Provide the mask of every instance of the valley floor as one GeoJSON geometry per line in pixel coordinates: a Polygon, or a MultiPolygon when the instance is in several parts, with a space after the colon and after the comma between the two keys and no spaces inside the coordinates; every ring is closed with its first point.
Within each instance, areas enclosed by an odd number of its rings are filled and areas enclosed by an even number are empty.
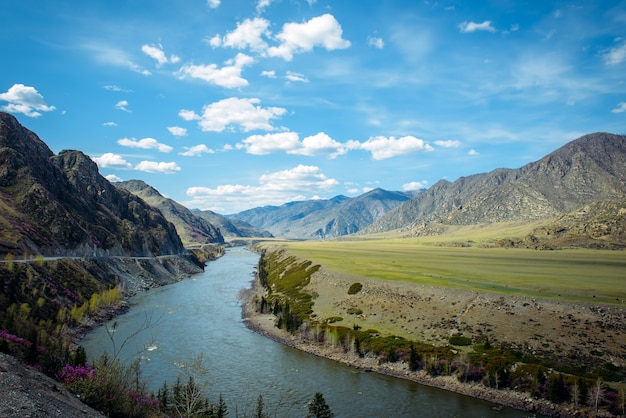
{"type": "MultiPolygon", "coordinates": [[[[568,359],[574,364],[601,362],[624,366],[623,349],[626,345],[626,310],[623,306],[597,305],[538,299],[519,296],[504,296],[496,294],[376,280],[333,272],[322,269],[314,274],[305,290],[318,295],[314,300],[314,315],[320,318],[343,317],[343,321],[336,324],[352,327],[354,323],[365,329],[375,329],[384,334],[399,335],[411,340],[421,341],[444,346],[452,334],[461,333],[476,342],[488,338],[492,344],[505,344],[542,357],[568,359]],[[364,286],[356,295],[348,295],[347,290],[356,281],[364,286]],[[361,309],[361,315],[348,314],[348,310],[361,309]]],[[[244,296],[244,317],[248,326],[260,333],[295,348],[357,367],[375,371],[487,400],[502,405],[552,416],[576,416],[577,412],[571,406],[557,406],[531,398],[528,394],[491,389],[479,384],[461,384],[454,376],[431,377],[424,372],[411,373],[405,363],[379,363],[377,358],[360,358],[355,354],[316,343],[276,328],[273,314],[260,315],[255,310],[254,298],[265,294],[258,282],[244,296]]]]}

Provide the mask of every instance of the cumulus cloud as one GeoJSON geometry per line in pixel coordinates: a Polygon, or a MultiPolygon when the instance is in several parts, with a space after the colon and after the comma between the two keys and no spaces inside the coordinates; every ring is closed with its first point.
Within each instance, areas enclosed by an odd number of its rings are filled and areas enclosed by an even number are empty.
{"type": "Polygon", "coordinates": [[[315,135],[306,137],[302,141],[301,146],[297,149],[290,151],[289,153],[308,156],[327,155],[332,159],[347,152],[348,148],[343,144],[333,139],[324,132],[321,132],[315,135]]]}
{"type": "Polygon", "coordinates": [[[132,148],[151,149],[156,149],[161,152],[167,153],[172,151],[172,147],[168,145],[160,143],[154,138],[145,138],[138,140],[134,138],[123,138],[116,141],[119,145],[132,148]]]}
{"type": "Polygon", "coordinates": [[[468,155],[471,156],[476,156],[480,154],[476,151],[477,150],[472,149],[468,151],[468,155]]]}
{"type": "Polygon", "coordinates": [[[347,145],[352,149],[359,149],[371,152],[373,160],[381,160],[391,158],[396,156],[422,152],[432,151],[434,149],[423,140],[412,136],[405,136],[400,138],[390,137],[379,136],[373,137],[362,143],[355,141],[349,141],[347,145]]]}
{"type": "Polygon", "coordinates": [[[626,60],[626,40],[622,44],[612,48],[603,54],[603,57],[606,64],[613,65],[619,64],[626,60]]]}
{"type": "Polygon", "coordinates": [[[227,129],[235,130],[236,127],[245,132],[256,130],[260,130],[271,131],[275,129],[270,122],[286,113],[286,109],[277,107],[268,107],[264,108],[257,105],[261,100],[257,98],[242,99],[233,97],[216,102],[204,106],[201,116],[190,110],[181,110],[178,115],[186,121],[197,120],[200,127],[203,131],[208,131],[221,132],[227,129]]]}
{"type": "Polygon", "coordinates": [[[1,108],[1,109],[7,112],[14,113],[20,113],[33,118],[41,116],[41,112],[47,112],[55,110],[55,107],[47,105],[43,97],[34,87],[21,84],[14,84],[4,93],[0,93],[0,101],[5,101],[9,103],[1,108]]]}
{"type": "Polygon", "coordinates": [[[106,153],[98,157],[92,157],[92,158],[100,168],[128,169],[132,167],[121,155],[112,153],[106,153]]]}
{"type": "Polygon", "coordinates": [[[167,127],[168,130],[172,135],[180,137],[182,136],[186,136],[187,134],[187,129],[182,127],[176,126],[170,126],[172,127],[167,127]]]}
{"type": "Polygon", "coordinates": [[[192,78],[200,79],[212,84],[227,88],[236,88],[248,85],[248,81],[241,76],[242,71],[244,66],[254,63],[254,58],[242,53],[238,53],[234,59],[226,61],[224,66],[220,68],[215,64],[201,65],[187,64],[180,68],[176,75],[179,79],[192,78]]]}
{"type": "Polygon", "coordinates": [[[412,191],[419,190],[423,189],[427,187],[428,181],[424,180],[420,181],[416,181],[407,183],[401,186],[404,191],[412,191]]]}
{"type": "Polygon", "coordinates": [[[497,30],[491,25],[491,21],[487,20],[481,23],[477,23],[472,21],[469,22],[465,21],[458,26],[461,33],[470,33],[478,31],[483,31],[494,32],[497,30]]]}
{"type": "Polygon", "coordinates": [[[200,156],[203,154],[211,154],[215,153],[215,151],[209,148],[204,144],[201,144],[190,147],[183,147],[187,150],[184,152],[180,153],[180,155],[185,156],[200,156]]]}
{"type": "Polygon", "coordinates": [[[120,100],[122,101],[118,101],[115,105],[115,109],[116,108],[123,111],[131,113],[130,112],[132,111],[128,109],[129,102],[125,100],[120,100]]]}
{"type": "Polygon", "coordinates": [[[117,123],[116,123],[112,121],[108,121],[110,122],[105,122],[101,125],[104,126],[118,126],[117,123]]]}
{"type": "Polygon", "coordinates": [[[254,51],[262,51],[266,50],[268,46],[266,42],[263,38],[271,36],[268,30],[270,23],[267,19],[258,18],[248,19],[238,23],[236,29],[222,37],[218,35],[214,36],[209,42],[211,46],[216,47],[221,46],[230,47],[238,49],[242,49],[249,48],[254,51]]]}
{"type": "Polygon", "coordinates": [[[243,140],[241,143],[237,144],[237,148],[241,149],[245,149],[247,153],[255,155],[266,155],[271,153],[280,151],[289,152],[300,147],[298,134],[294,132],[280,132],[261,135],[253,135],[243,140]]]}
{"type": "Polygon", "coordinates": [[[325,155],[332,159],[347,152],[348,148],[346,145],[334,140],[325,133],[321,132],[316,135],[305,137],[301,142],[297,133],[293,132],[281,132],[262,135],[252,135],[235,146],[239,149],[245,149],[247,153],[255,155],[265,155],[277,152],[284,152],[288,154],[311,156],[316,156],[325,155]]]}
{"type": "Polygon", "coordinates": [[[269,78],[276,78],[276,72],[273,70],[265,70],[267,71],[262,71],[260,75],[269,78]]]}
{"type": "Polygon", "coordinates": [[[181,170],[179,166],[174,162],[160,162],[146,161],[142,161],[135,166],[135,170],[153,173],[169,174],[173,174],[181,170]]]}
{"type": "Polygon", "coordinates": [[[267,54],[272,57],[279,57],[285,60],[290,61],[295,53],[301,53],[310,51],[315,47],[322,47],[328,50],[343,49],[350,47],[351,42],[342,38],[343,31],[340,25],[334,17],[330,14],[324,14],[303,23],[288,23],[284,24],[281,32],[275,36],[280,41],[280,45],[271,47],[267,49],[267,54]]]}
{"type": "Polygon", "coordinates": [[[216,8],[220,6],[221,0],[207,0],[207,4],[209,8],[216,8]]]}
{"type": "Polygon", "coordinates": [[[457,140],[437,140],[433,142],[439,146],[445,148],[457,148],[461,146],[461,142],[457,140]]]}
{"type": "Polygon", "coordinates": [[[125,89],[116,85],[106,85],[102,87],[106,90],[120,92],[129,93],[133,90],[125,89]]]}
{"type": "Polygon", "coordinates": [[[151,45],[144,45],[140,48],[145,54],[157,61],[157,68],[167,63],[176,63],[180,61],[180,58],[174,55],[173,55],[168,58],[163,50],[162,45],[155,46],[151,45]]]}
{"type": "Polygon", "coordinates": [[[124,180],[120,177],[114,174],[110,174],[105,176],[105,178],[110,182],[120,182],[124,180]]]}
{"type": "Polygon", "coordinates": [[[188,207],[212,210],[223,213],[228,207],[229,213],[238,212],[253,207],[265,205],[277,205],[288,201],[308,199],[329,191],[338,184],[337,180],[330,178],[323,174],[320,168],[315,166],[298,165],[294,168],[265,174],[258,178],[258,185],[220,185],[214,188],[204,187],[191,187],[187,189],[187,194],[192,200],[183,203],[188,207]]]}
{"type": "Polygon", "coordinates": [[[626,112],[626,102],[620,102],[616,108],[611,111],[613,113],[621,113],[626,112]]]}
{"type": "Polygon", "coordinates": [[[378,49],[383,49],[384,47],[384,42],[382,38],[378,37],[374,37],[370,36],[369,38],[368,36],[368,45],[378,49]]]}

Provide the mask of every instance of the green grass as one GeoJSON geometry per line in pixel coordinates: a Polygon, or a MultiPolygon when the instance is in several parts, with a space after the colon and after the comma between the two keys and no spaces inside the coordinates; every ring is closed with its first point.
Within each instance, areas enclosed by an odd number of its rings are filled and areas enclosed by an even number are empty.
{"type": "Polygon", "coordinates": [[[464,248],[427,245],[416,239],[389,239],[385,240],[306,242],[291,242],[285,243],[290,254],[312,261],[330,270],[376,279],[511,294],[578,301],[605,303],[622,303],[626,298],[626,253],[621,251],[583,250],[538,251],[534,250],[468,247],[464,248]]]}

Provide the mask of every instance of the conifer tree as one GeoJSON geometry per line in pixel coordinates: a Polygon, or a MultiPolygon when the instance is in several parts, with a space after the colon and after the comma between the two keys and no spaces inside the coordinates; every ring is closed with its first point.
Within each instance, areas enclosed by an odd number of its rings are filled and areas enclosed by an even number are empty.
{"type": "Polygon", "coordinates": [[[330,409],[323,396],[322,392],[317,392],[314,397],[312,401],[308,404],[308,413],[307,418],[331,418],[335,416],[330,409]]]}

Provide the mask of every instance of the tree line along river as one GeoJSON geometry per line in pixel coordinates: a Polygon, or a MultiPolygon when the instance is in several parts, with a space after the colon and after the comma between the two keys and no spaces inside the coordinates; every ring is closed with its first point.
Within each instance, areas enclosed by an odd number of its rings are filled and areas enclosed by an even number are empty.
{"type": "Polygon", "coordinates": [[[242,319],[240,291],[250,286],[260,256],[239,246],[227,250],[223,257],[209,263],[203,273],[180,282],[141,293],[132,299],[129,311],[86,335],[82,343],[91,358],[116,351],[122,359],[130,360],[140,355],[142,376],[155,393],[167,381],[170,386],[175,383],[183,365],[189,364],[202,353],[204,364],[207,368],[208,395],[210,402],[217,402],[221,393],[228,406],[231,416],[250,416],[254,413],[259,395],[263,396],[266,414],[278,417],[304,417],[307,412],[307,405],[316,392],[321,392],[336,417],[522,417],[527,413],[507,408],[495,411],[491,403],[400,379],[364,371],[290,348],[247,329],[242,319]],[[118,324],[112,333],[114,320],[118,324]]]}

